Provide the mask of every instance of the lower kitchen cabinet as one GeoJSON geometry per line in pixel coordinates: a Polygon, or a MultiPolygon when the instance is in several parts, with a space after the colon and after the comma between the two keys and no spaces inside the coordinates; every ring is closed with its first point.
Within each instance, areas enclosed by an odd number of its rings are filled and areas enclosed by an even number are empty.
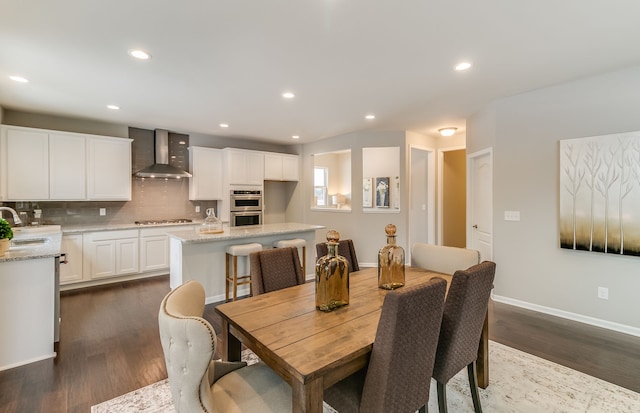
{"type": "Polygon", "coordinates": [[[87,279],[97,279],[137,273],[139,268],[139,230],[123,230],[121,231],[110,231],[87,233],[83,234],[83,250],[84,254],[83,267],[84,277],[87,279]]]}
{"type": "Polygon", "coordinates": [[[60,276],[60,285],[83,281],[83,234],[74,234],[72,235],[66,235],[62,236],[61,247],[62,257],[61,255],[60,276]]]}
{"type": "Polygon", "coordinates": [[[169,268],[169,240],[167,235],[164,235],[167,229],[140,229],[140,272],[153,271],[167,269],[169,268]]]}
{"type": "Polygon", "coordinates": [[[68,262],[60,266],[60,284],[73,288],[73,283],[83,286],[100,284],[112,278],[125,277],[131,279],[152,275],[168,273],[169,267],[169,237],[165,234],[169,230],[194,230],[197,226],[191,224],[177,226],[105,231],[98,231],[75,234],[62,235],[61,251],[64,255],[60,260],[68,262]]]}

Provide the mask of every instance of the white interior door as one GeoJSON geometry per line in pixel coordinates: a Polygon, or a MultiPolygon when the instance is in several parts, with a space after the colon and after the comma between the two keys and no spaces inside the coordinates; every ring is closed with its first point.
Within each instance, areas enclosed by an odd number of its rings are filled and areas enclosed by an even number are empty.
{"type": "Polygon", "coordinates": [[[468,247],[479,251],[481,256],[481,260],[493,260],[492,229],[492,148],[468,155],[467,160],[468,181],[467,190],[467,197],[469,206],[467,214],[467,221],[468,225],[467,232],[467,241],[468,247]]]}
{"type": "Polygon", "coordinates": [[[435,244],[435,155],[433,150],[419,148],[411,146],[410,151],[410,193],[409,236],[409,242],[407,256],[410,259],[410,250],[412,245],[417,242],[435,244]]]}

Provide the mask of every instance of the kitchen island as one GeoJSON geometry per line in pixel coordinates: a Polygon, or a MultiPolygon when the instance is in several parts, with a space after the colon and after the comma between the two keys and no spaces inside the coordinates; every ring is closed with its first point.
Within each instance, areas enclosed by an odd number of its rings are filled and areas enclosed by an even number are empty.
{"type": "Polygon", "coordinates": [[[61,235],[59,226],[14,228],[14,237],[10,250],[0,257],[0,371],[55,356],[54,341],[58,341],[59,310],[58,265],[60,255],[61,235]]]}
{"type": "MultiPolygon", "coordinates": [[[[282,223],[280,224],[267,224],[251,226],[231,227],[224,226],[224,232],[219,234],[201,234],[198,229],[187,231],[167,231],[170,238],[170,285],[172,289],[189,280],[198,280],[205,288],[207,304],[225,300],[225,248],[230,245],[253,243],[261,243],[265,249],[272,248],[274,241],[296,238],[306,239],[307,263],[315,263],[315,231],[325,228],[324,226],[295,223],[282,223]]],[[[248,264],[239,259],[238,270],[240,274],[249,274],[248,264]]],[[[314,274],[313,265],[307,264],[306,273],[308,278],[314,274]]],[[[240,295],[248,294],[249,288],[238,290],[240,295]]]]}

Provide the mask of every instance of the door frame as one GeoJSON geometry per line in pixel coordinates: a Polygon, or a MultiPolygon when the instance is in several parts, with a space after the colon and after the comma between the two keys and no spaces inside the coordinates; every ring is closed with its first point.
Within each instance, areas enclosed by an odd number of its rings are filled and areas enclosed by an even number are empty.
{"type": "Polygon", "coordinates": [[[426,209],[427,215],[427,243],[435,243],[436,229],[435,207],[436,191],[436,149],[420,145],[409,144],[409,148],[408,177],[409,197],[408,201],[409,207],[409,213],[407,214],[408,226],[408,247],[407,262],[411,262],[411,244],[413,237],[413,231],[420,230],[413,227],[411,220],[412,216],[411,208],[414,195],[413,186],[413,173],[412,169],[413,163],[412,155],[414,150],[426,152],[427,160],[427,205],[426,209]]]}
{"type": "Polygon", "coordinates": [[[483,260],[493,260],[493,147],[487,148],[467,155],[467,248],[476,249],[475,247],[472,228],[472,213],[475,209],[473,193],[475,181],[475,175],[472,173],[474,165],[478,158],[487,155],[489,156],[489,178],[488,187],[490,188],[489,205],[489,216],[491,232],[490,239],[490,257],[482,257],[483,260]]]}

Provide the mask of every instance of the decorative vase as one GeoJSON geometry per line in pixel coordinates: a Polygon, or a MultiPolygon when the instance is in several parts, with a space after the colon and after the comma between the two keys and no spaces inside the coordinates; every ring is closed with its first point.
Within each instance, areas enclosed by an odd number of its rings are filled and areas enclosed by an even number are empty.
{"type": "Polygon", "coordinates": [[[327,234],[327,240],[328,254],[318,259],[315,269],[316,277],[316,307],[318,310],[328,312],[345,305],[349,305],[349,270],[346,258],[338,255],[338,243],[340,235],[336,230],[330,230],[327,234]]]}
{"type": "Polygon", "coordinates": [[[11,243],[10,239],[6,238],[2,239],[0,239],[0,256],[4,255],[9,249],[11,244],[11,243]]]}
{"type": "Polygon", "coordinates": [[[387,244],[379,250],[378,257],[378,284],[379,288],[391,290],[404,286],[405,280],[404,249],[396,244],[396,226],[392,224],[388,224],[385,228],[387,239],[387,244]]]}

